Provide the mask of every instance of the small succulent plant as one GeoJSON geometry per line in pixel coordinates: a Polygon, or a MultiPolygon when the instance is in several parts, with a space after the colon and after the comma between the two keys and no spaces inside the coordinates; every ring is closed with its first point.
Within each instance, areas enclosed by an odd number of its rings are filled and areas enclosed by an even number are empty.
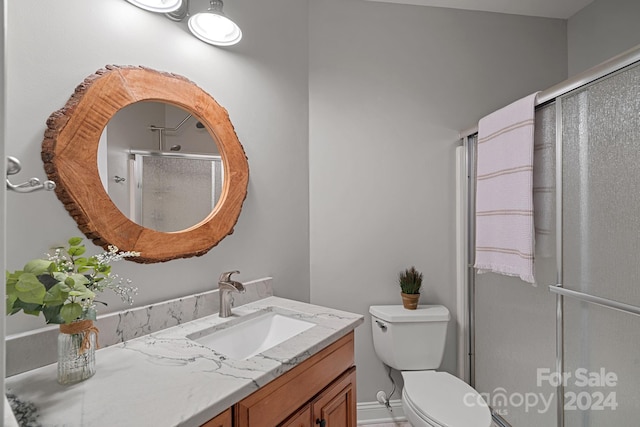
{"type": "Polygon", "coordinates": [[[399,273],[399,282],[402,292],[406,294],[419,294],[422,283],[423,275],[422,273],[418,271],[413,266],[399,273]]]}

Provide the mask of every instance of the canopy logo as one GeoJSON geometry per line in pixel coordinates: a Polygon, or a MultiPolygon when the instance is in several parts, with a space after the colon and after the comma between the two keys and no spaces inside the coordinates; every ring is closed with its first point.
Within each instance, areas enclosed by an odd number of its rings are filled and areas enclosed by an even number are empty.
{"type": "MultiPolygon", "coordinates": [[[[545,388],[562,386],[572,389],[564,392],[564,410],[591,410],[595,411],[614,410],[618,407],[616,392],[605,389],[616,387],[618,382],[618,376],[613,372],[608,372],[603,367],[596,371],[589,371],[584,368],[579,368],[572,372],[553,372],[547,368],[537,368],[536,386],[545,388]]],[[[510,393],[504,388],[498,387],[490,393],[466,393],[462,400],[466,406],[489,406],[498,414],[503,416],[508,414],[508,409],[524,407],[525,412],[536,411],[540,413],[547,413],[556,400],[556,392],[550,392],[545,393],[533,391],[522,393],[518,392],[510,393]]]]}

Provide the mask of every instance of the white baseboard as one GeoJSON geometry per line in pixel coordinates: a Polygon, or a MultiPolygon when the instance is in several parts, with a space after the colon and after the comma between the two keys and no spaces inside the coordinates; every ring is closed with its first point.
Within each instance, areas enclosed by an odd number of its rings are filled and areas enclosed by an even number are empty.
{"type": "Polygon", "coordinates": [[[407,421],[402,407],[401,400],[390,400],[391,411],[378,402],[361,402],[357,403],[357,423],[359,426],[366,425],[388,423],[407,421]]]}

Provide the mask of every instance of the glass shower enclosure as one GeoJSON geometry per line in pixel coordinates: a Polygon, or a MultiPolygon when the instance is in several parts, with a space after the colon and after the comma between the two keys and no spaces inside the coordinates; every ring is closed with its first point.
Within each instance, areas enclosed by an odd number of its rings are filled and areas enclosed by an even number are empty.
{"type": "Polygon", "coordinates": [[[516,279],[488,273],[472,275],[473,329],[472,370],[476,388],[494,410],[497,422],[516,427],[553,426],[564,427],[637,426],[640,422],[640,66],[636,63],[561,95],[537,108],[534,159],[534,220],[536,228],[536,287],[516,279]]]}

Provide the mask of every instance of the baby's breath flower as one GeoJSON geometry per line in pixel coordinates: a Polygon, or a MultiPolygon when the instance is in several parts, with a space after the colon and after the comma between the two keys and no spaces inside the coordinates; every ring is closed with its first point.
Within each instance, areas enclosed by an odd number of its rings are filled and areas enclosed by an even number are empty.
{"type": "Polygon", "coordinates": [[[101,264],[105,264],[122,260],[123,258],[139,256],[140,254],[139,252],[129,251],[123,251],[119,252],[117,247],[113,245],[108,246],[108,251],[102,253],[95,256],[96,260],[101,264]]]}

